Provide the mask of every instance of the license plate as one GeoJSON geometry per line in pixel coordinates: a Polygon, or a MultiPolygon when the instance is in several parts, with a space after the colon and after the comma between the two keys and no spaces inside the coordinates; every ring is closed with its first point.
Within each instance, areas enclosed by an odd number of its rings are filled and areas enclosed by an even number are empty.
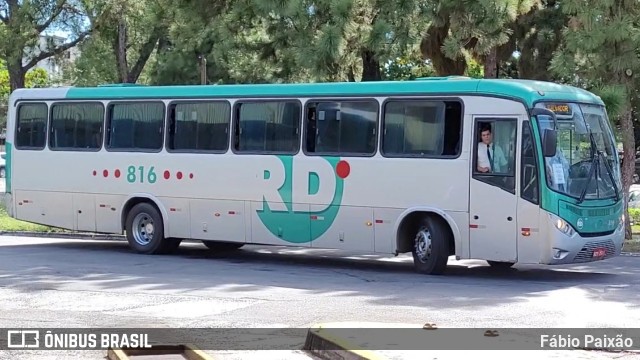
{"type": "Polygon", "coordinates": [[[598,248],[593,251],[593,257],[604,257],[606,254],[606,249],[604,248],[598,248]]]}

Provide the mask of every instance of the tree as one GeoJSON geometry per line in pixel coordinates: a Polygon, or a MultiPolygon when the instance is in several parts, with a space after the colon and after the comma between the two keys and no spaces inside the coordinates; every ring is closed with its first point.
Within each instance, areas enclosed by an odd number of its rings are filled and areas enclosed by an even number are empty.
{"type": "Polygon", "coordinates": [[[146,64],[159,41],[168,31],[169,23],[168,19],[169,5],[160,0],[121,0],[106,17],[117,26],[100,30],[111,42],[115,56],[117,68],[118,80],[123,83],[136,83],[146,64]],[[132,52],[135,57],[131,58],[132,52]]]}
{"type": "Polygon", "coordinates": [[[287,47],[276,43],[275,39],[267,34],[271,19],[256,13],[258,7],[253,0],[241,0],[233,2],[221,1],[211,2],[207,0],[181,0],[175,3],[175,15],[166,37],[159,41],[155,61],[150,64],[149,73],[153,84],[201,84],[200,73],[202,66],[206,66],[206,75],[207,83],[260,83],[296,80],[294,72],[302,72],[301,67],[296,64],[287,47]]]}
{"type": "Polygon", "coordinates": [[[640,46],[640,8],[635,1],[621,0],[602,0],[590,3],[586,6],[583,0],[564,0],[561,5],[562,11],[570,17],[568,25],[563,31],[563,41],[551,63],[552,70],[559,76],[571,75],[573,81],[597,92],[606,93],[610,102],[615,101],[619,109],[618,120],[622,131],[623,155],[622,180],[625,209],[626,227],[626,238],[632,238],[628,212],[628,190],[633,181],[635,158],[635,146],[633,122],[633,109],[631,105],[638,101],[637,88],[639,84],[637,75],[640,70],[640,58],[637,53],[640,46]]]}
{"type": "MultiPolygon", "coordinates": [[[[11,93],[11,89],[8,70],[4,61],[0,61],[0,131],[6,127],[6,122],[8,99],[11,93]]],[[[49,85],[49,78],[47,72],[41,68],[36,68],[27,72],[25,78],[25,87],[29,88],[38,87],[45,87],[49,85]]]]}
{"type": "Polygon", "coordinates": [[[95,85],[103,83],[136,83],[144,73],[147,64],[157,49],[160,40],[167,36],[171,25],[174,8],[164,0],[120,0],[112,6],[105,8],[102,18],[102,22],[115,25],[101,27],[93,32],[81,46],[82,54],[73,66],[67,73],[68,82],[78,85],[95,85]]]}
{"type": "Polygon", "coordinates": [[[86,0],[4,0],[0,2],[0,37],[7,39],[0,44],[0,58],[6,62],[9,74],[11,91],[25,86],[25,74],[39,62],[46,59],[59,54],[77,45],[92,31],[95,26],[100,3],[92,3],[86,0]],[[40,36],[46,32],[54,29],[65,31],[73,35],[69,41],[61,41],[54,37],[49,37],[44,46],[40,46],[40,36]],[[88,18],[90,26],[84,25],[88,18]]]}
{"type": "Polygon", "coordinates": [[[418,51],[405,56],[401,56],[388,62],[383,68],[382,73],[383,80],[412,80],[421,77],[426,77],[435,75],[435,71],[428,61],[423,60],[418,51]]]}
{"type": "Polygon", "coordinates": [[[255,49],[266,56],[262,58],[269,62],[287,59],[289,64],[298,70],[300,75],[322,81],[359,81],[380,80],[384,77],[383,69],[389,61],[405,56],[412,48],[419,38],[418,32],[420,25],[420,7],[423,2],[415,0],[398,0],[394,1],[372,0],[319,0],[312,3],[307,0],[286,0],[281,2],[254,2],[252,6],[254,12],[265,32],[264,42],[254,44],[255,49]]]}
{"type": "Polygon", "coordinates": [[[516,62],[519,76],[523,78],[548,81],[555,81],[554,75],[548,70],[554,54],[562,42],[563,36],[563,30],[567,24],[569,17],[561,8],[557,0],[543,0],[540,7],[534,7],[527,13],[520,17],[513,23],[512,50],[519,50],[520,55],[516,62]]]}
{"type": "Polygon", "coordinates": [[[513,25],[519,17],[539,5],[538,0],[440,0],[432,2],[428,9],[431,21],[421,42],[421,49],[424,58],[431,59],[438,75],[463,75],[467,67],[467,59],[470,55],[484,64],[483,72],[485,77],[496,78],[500,59],[508,59],[513,51],[508,49],[513,47],[509,42],[513,33],[513,25]]]}

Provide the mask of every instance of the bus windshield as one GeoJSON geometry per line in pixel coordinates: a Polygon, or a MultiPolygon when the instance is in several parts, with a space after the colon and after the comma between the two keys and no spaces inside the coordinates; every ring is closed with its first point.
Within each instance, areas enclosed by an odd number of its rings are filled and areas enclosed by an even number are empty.
{"type": "Polygon", "coordinates": [[[614,138],[604,106],[571,103],[539,103],[535,107],[544,107],[554,112],[557,118],[555,124],[550,117],[538,117],[538,125],[541,135],[546,127],[553,129],[555,125],[557,132],[557,144],[556,155],[552,157],[546,157],[544,169],[546,176],[547,183],[551,189],[575,198],[580,202],[586,199],[597,199],[618,198],[621,194],[621,180],[619,161],[614,138]]]}

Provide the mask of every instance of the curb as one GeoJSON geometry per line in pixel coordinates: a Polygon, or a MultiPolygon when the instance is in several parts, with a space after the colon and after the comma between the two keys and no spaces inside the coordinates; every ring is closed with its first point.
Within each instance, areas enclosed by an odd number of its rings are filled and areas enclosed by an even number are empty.
{"type": "Polygon", "coordinates": [[[94,240],[126,240],[126,236],[122,235],[102,234],[84,233],[62,232],[40,232],[18,231],[0,231],[0,236],[12,236],[31,237],[52,238],[71,239],[94,240]]]}
{"type": "Polygon", "coordinates": [[[214,360],[214,358],[193,345],[188,344],[186,345],[164,345],[156,346],[154,345],[152,349],[133,349],[109,348],[107,352],[107,360],[130,360],[130,356],[134,357],[139,356],[144,357],[156,355],[154,358],[163,358],[163,355],[167,355],[170,358],[174,358],[178,357],[190,360],[214,360]]]}
{"type": "Polygon", "coordinates": [[[388,358],[369,350],[356,350],[357,347],[340,337],[331,334],[331,329],[323,328],[322,324],[309,329],[306,338],[305,343],[302,349],[324,360],[388,360],[388,358]]]}

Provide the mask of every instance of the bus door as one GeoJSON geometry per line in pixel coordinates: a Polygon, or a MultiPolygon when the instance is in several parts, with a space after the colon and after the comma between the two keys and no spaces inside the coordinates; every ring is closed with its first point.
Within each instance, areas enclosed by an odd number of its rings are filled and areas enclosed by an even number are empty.
{"type": "Polygon", "coordinates": [[[539,174],[535,143],[533,136],[532,124],[529,120],[525,120],[521,126],[521,137],[520,166],[520,171],[517,227],[518,245],[518,262],[523,263],[539,263],[542,247],[539,228],[540,220],[540,209],[539,205],[540,201],[539,186],[540,179],[539,174]]]}
{"type": "Polygon", "coordinates": [[[469,215],[469,246],[471,258],[510,262],[517,262],[517,239],[516,230],[517,226],[516,167],[516,160],[518,132],[518,117],[488,116],[476,116],[473,125],[471,168],[469,215]]]}

